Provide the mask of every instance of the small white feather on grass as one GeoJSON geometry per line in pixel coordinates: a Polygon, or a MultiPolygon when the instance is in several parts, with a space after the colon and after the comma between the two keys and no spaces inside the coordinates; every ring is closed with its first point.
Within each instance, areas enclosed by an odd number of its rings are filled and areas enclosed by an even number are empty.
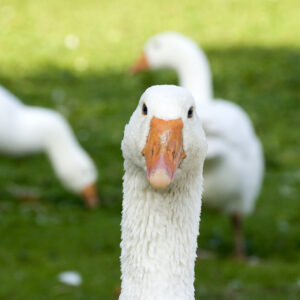
{"type": "Polygon", "coordinates": [[[74,271],[65,271],[61,273],[58,276],[59,281],[62,283],[73,286],[79,286],[82,282],[82,278],[80,274],[78,272],[74,271]]]}

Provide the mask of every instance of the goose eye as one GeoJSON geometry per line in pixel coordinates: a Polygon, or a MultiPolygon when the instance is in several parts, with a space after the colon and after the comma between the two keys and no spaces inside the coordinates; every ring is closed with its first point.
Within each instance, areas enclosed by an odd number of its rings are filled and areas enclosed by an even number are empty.
{"type": "Polygon", "coordinates": [[[193,116],[194,108],[192,107],[190,107],[188,111],[187,116],[188,118],[192,118],[193,116]]]}
{"type": "Polygon", "coordinates": [[[145,103],[143,103],[142,109],[142,113],[143,115],[147,115],[148,111],[148,109],[145,103]]]}

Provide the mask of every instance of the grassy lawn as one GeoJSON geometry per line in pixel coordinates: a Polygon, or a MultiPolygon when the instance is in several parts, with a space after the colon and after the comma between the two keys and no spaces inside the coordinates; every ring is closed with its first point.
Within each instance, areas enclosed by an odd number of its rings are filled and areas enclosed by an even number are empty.
{"type": "Polygon", "coordinates": [[[139,54],[143,44],[152,34],[166,30],[177,30],[190,36],[200,43],[210,59],[214,80],[215,96],[234,101],[248,112],[263,143],[266,161],[266,174],[263,188],[255,212],[245,220],[248,254],[260,258],[257,264],[237,263],[230,258],[232,237],[227,217],[203,209],[199,241],[201,247],[212,250],[217,254],[217,259],[196,262],[196,299],[300,299],[300,141],[299,137],[300,119],[300,2],[296,0],[254,0],[168,1],[60,0],[0,0],[0,84],[8,88],[28,104],[54,108],[64,114],[71,124],[80,142],[95,160],[100,176],[98,186],[103,206],[91,213],[84,208],[80,199],[64,190],[54,176],[49,163],[44,155],[17,160],[0,155],[0,299],[28,300],[53,299],[117,299],[116,291],[120,283],[120,269],[119,265],[120,219],[122,193],[121,186],[123,170],[120,146],[124,128],[143,90],[151,84],[176,83],[176,75],[170,71],[154,72],[133,77],[126,75],[126,69],[139,54]],[[57,275],[64,270],[77,270],[83,276],[83,284],[79,287],[66,286],[58,282],[57,275]],[[20,200],[20,195],[34,195],[28,201],[20,200]]]}

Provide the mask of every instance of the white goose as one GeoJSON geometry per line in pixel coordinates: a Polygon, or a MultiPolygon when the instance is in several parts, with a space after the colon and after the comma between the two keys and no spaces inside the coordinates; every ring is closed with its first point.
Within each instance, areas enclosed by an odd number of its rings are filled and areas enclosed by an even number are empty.
{"type": "Polygon", "coordinates": [[[237,105],[228,101],[213,98],[211,74],[209,64],[203,51],[190,39],[178,33],[166,32],[153,37],[145,44],[143,55],[132,68],[132,72],[136,73],[147,68],[156,69],[165,67],[173,69],[178,73],[180,85],[188,89],[194,97],[197,105],[197,112],[202,122],[207,137],[208,149],[204,170],[204,192],[203,199],[204,203],[214,207],[231,216],[235,237],[235,256],[242,259],[245,255],[242,227],[242,220],[243,216],[252,212],[258,194],[261,187],[264,170],[264,163],[262,147],[255,133],[250,120],[245,112],[237,105]]]}
{"type": "Polygon", "coordinates": [[[193,113],[194,101],[190,93],[181,87],[165,85],[151,87],[143,94],[135,111],[126,127],[122,145],[125,173],[123,180],[123,196],[121,258],[122,284],[120,300],[194,300],[194,264],[196,252],[201,207],[202,177],[203,165],[207,147],[204,133],[198,115],[193,113]]]}
{"type": "Polygon", "coordinates": [[[65,187],[71,191],[78,194],[83,194],[86,204],[90,207],[95,207],[98,202],[97,192],[95,183],[97,179],[97,170],[91,159],[78,143],[70,127],[64,118],[59,114],[52,110],[43,108],[26,106],[18,99],[4,88],[0,86],[0,152],[6,154],[17,156],[21,156],[44,151],[48,156],[53,166],[55,173],[65,187]]]}

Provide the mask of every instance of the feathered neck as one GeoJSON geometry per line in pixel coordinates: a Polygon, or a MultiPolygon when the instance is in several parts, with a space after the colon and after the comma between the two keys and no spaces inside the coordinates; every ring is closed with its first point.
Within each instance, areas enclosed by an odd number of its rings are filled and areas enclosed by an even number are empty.
{"type": "Polygon", "coordinates": [[[197,104],[207,103],[213,99],[213,95],[212,78],[209,64],[207,59],[205,55],[200,48],[191,48],[177,61],[176,71],[179,77],[179,85],[189,90],[194,97],[197,104]]]}
{"type": "Polygon", "coordinates": [[[175,182],[170,190],[162,193],[154,191],[149,185],[143,171],[125,161],[125,171],[123,186],[124,197],[123,199],[121,256],[122,282],[122,291],[119,300],[194,300],[194,264],[196,253],[201,206],[202,178],[202,170],[197,173],[191,173],[180,182],[175,182]]]}

